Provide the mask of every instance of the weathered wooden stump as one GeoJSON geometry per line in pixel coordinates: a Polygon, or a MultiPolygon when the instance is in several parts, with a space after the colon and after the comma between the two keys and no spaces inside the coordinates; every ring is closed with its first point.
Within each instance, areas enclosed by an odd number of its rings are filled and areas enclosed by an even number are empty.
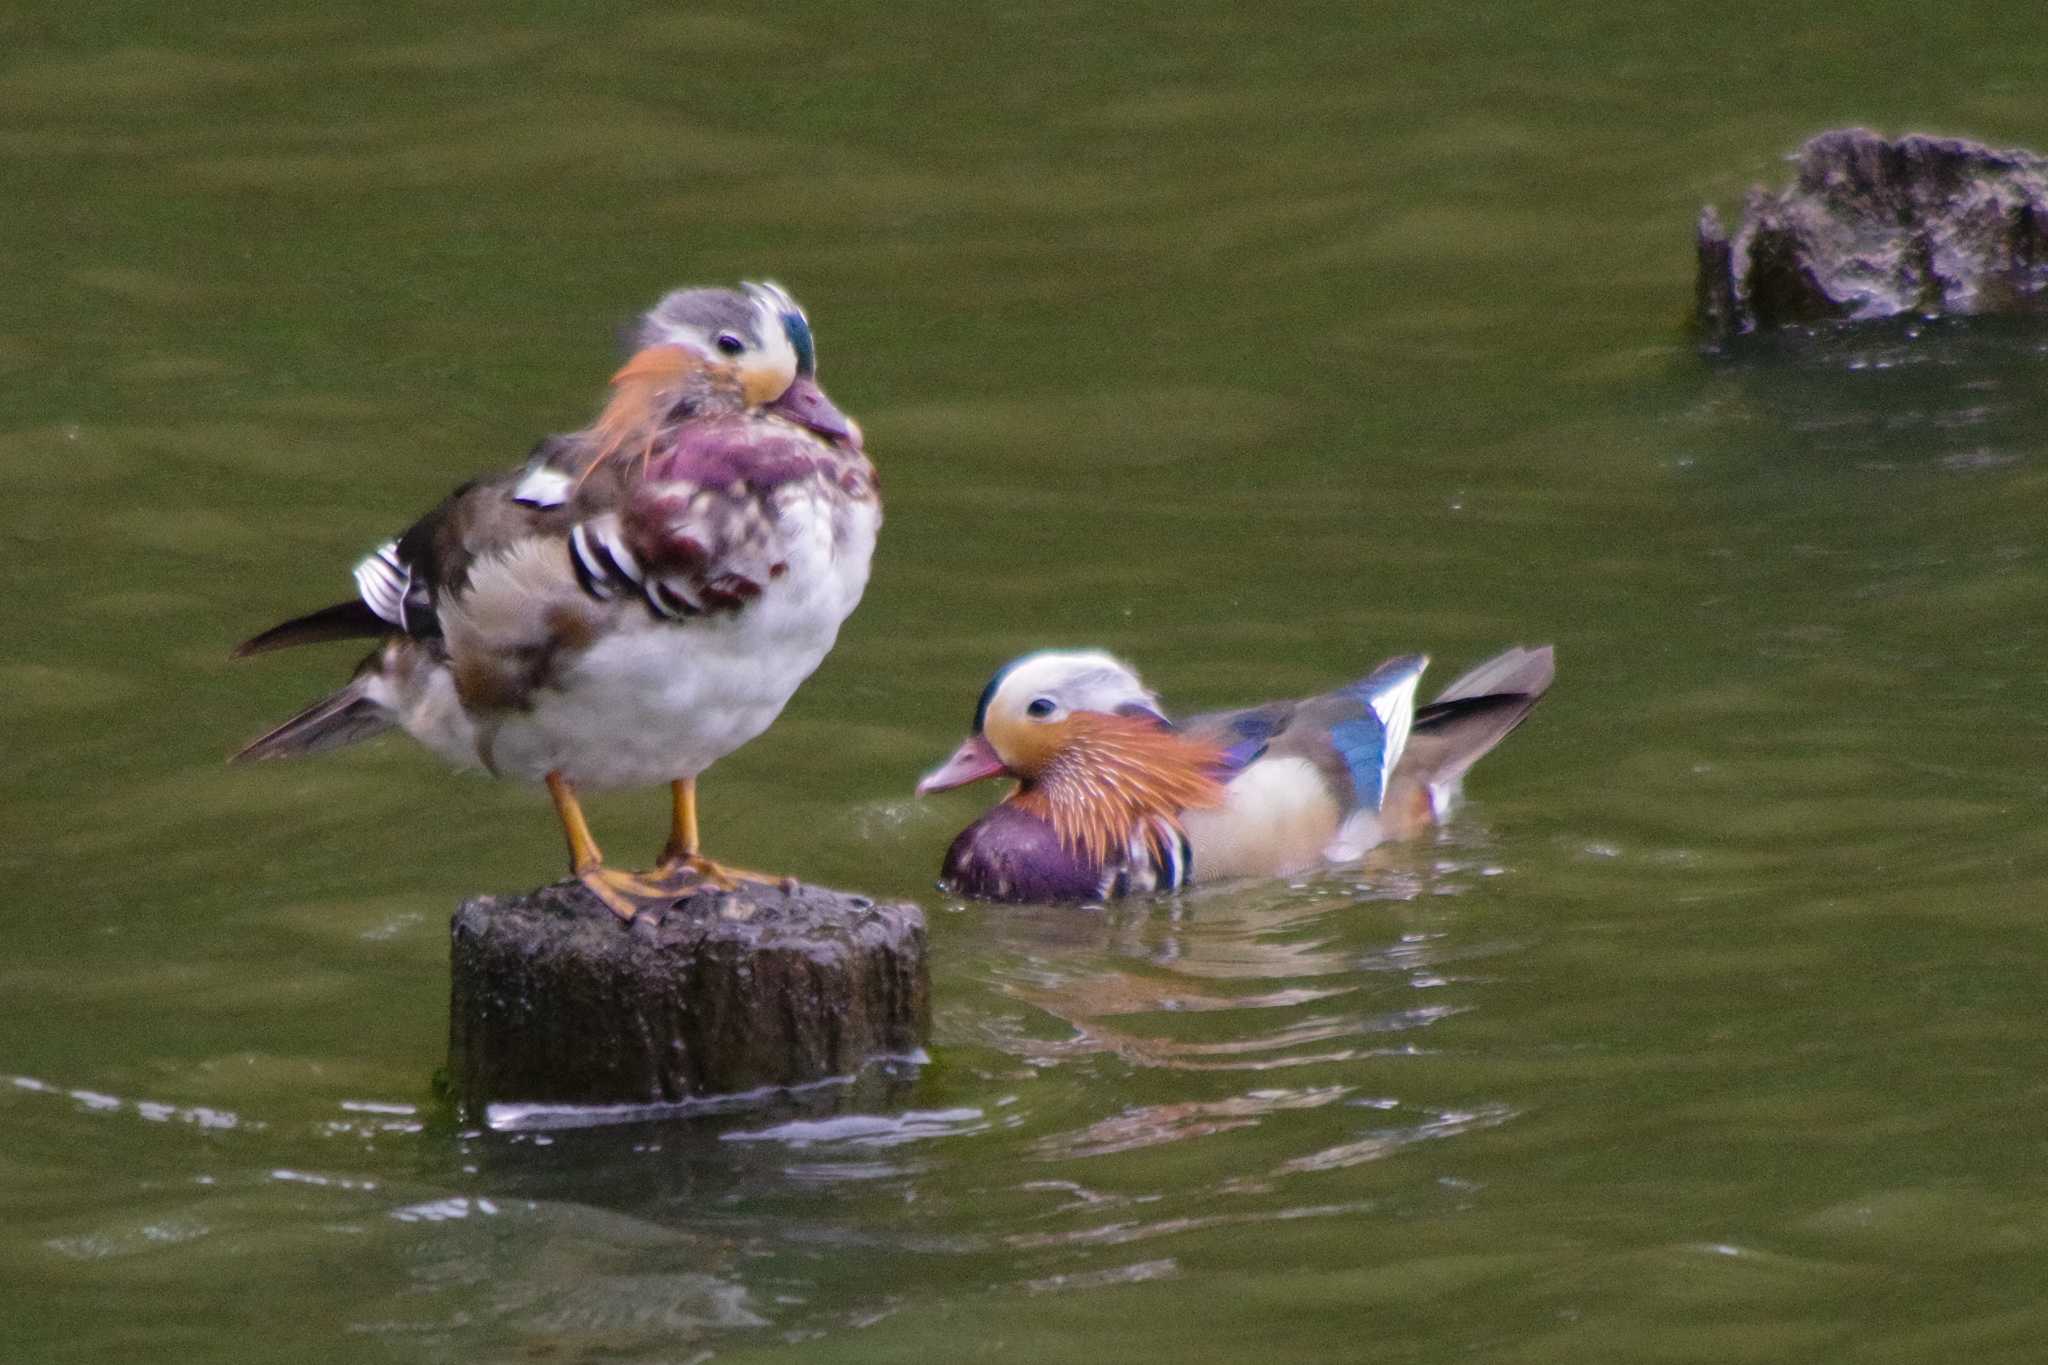
{"type": "Polygon", "coordinates": [[[622,921],[571,880],[516,897],[479,896],[464,903],[453,918],[449,1081],[463,1113],[479,1120],[492,1103],[624,1104],[665,1102],[850,1076],[872,1058],[914,1053],[928,1034],[930,1005],[924,917],[918,907],[795,884],[698,893],[669,909],[622,921]]]}
{"type": "Polygon", "coordinates": [[[1866,129],[1842,129],[1819,134],[1800,147],[1794,183],[1776,192],[1757,187],[1748,194],[1742,222],[1731,239],[1711,205],[1702,211],[1697,230],[1696,312],[1701,332],[1710,343],[1757,330],[1897,316],[2039,311],[2048,299],[2048,159],[2024,150],[1995,150],[1967,140],[1912,134],[1889,140],[1866,129]]]}

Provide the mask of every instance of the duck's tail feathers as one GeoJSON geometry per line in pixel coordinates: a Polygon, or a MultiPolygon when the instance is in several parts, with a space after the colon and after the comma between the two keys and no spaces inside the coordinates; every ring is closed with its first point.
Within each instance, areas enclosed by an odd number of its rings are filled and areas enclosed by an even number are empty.
{"type": "Polygon", "coordinates": [[[371,738],[396,725],[394,713],[372,695],[376,675],[366,668],[339,690],[310,705],[237,751],[228,762],[237,763],[316,754],[371,738]]]}
{"type": "Polygon", "coordinates": [[[230,657],[241,658],[278,649],[346,639],[375,637],[393,633],[395,629],[391,622],[379,616],[359,597],[283,622],[239,644],[230,657]]]}
{"type": "Polygon", "coordinates": [[[1513,647],[1467,671],[1445,687],[1435,700],[1439,703],[1492,694],[1525,694],[1533,698],[1541,696],[1551,684],[1555,670],[1553,645],[1536,647],[1513,647]]]}
{"type": "Polygon", "coordinates": [[[1435,701],[1417,710],[1399,769],[1393,777],[1383,809],[1425,822],[1441,818],[1456,801],[1465,773],[1524,720],[1554,680],[1554,651],[1551,646],[1514,648],[1481,664],[1452,682],[1435,701]]]}

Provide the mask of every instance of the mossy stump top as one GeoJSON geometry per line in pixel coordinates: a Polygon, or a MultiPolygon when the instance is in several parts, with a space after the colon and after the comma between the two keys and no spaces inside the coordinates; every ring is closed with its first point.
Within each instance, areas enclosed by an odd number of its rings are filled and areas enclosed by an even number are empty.
{"type": "Polygon", "coordinates": [[[480,896],[463,903],[452,920],[449,1080],[464,1116],[480,1121],[493,1103],[651,1104],[850,1076],[874,1058],[912,1054],[927,1038],[930,1012],[925,920],[919,908],[795,883],[704,891],[625,922],[570,880],[515,897],[480,896]]]}

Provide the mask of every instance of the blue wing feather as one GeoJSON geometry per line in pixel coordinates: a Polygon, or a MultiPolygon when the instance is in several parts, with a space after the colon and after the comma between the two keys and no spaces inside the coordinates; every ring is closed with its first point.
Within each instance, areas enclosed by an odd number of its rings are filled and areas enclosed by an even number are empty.
{"type": "Polygon", "coordinates": [[[1272,738],[1284,724],[1284,718],[1266,710],[1248,710],[1230,717],[1226,726],[1230,741],[1223,747],[1220,776],[1234,776],[1262,757],[1270,745],[1272,738]]]}
{"type": "Polygon", "coordinates": [[[1391,660],[1360,681],[1341,691],[1362,703],[1362,714],[1332,726],[1331,738],[1352,779],[1357,807],[1377,809],[1384,795],[1387,780],[1404,747],[1412,718],[1414,690],[1428,659],[1423,655],[1408,655],[1391,660]]]}

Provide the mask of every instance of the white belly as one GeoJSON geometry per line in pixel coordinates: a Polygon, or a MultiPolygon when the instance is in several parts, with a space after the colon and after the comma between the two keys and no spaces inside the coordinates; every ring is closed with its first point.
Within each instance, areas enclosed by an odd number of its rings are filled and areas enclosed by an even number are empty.
{"type": "MultiPolygon", "coordinates": [[[[857,604],[867,581],[880,512],[870,505],[853,508],[834,533],[831,517],[794,517],[785,573],[739,610],[672,621],[658,619],[636,601],[613,603],[615,626],[563,668],[554,685],[535,692],[528,708],[476,717],[475,745],[480,763],[500,776],[538,782],[552,771],[585,788],[646,786],[695,776],[766,729],[834,644],[839,627],[857,604]]],[[[432,748],[446,737],[417,733],[432,748]]]]}

